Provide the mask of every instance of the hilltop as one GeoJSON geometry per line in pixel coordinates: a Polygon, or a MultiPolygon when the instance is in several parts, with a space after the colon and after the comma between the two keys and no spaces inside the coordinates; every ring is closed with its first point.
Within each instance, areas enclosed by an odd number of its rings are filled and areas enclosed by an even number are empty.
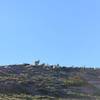
{"type": "Polygon", "coordinates": [[[80,67],[82,68],[76,67],[69,67],[59,66],[59,64],[55,65],[50,65],[40,64],[37,62],[34,64],[19,64],[3,66],[0,66],[0,100],[16,100],[17,97],[17,100],[70,100],[74,100],[76,97],[76,100],[100,100],[100,69],[88,68],[80,67]],[[71,98],[69,99],[67,98],[71,98]]]}

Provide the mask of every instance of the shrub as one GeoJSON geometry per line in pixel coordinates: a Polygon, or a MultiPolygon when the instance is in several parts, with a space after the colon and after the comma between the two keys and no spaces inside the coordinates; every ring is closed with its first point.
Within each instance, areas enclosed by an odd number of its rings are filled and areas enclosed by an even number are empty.
{"type": "Polygon", "coordinates": [[[83,80],[79,77],[75,77],[68,79],[64,80],[64,85],[67,86],[81,86],[85,84],[85,81],[83,80]]]}

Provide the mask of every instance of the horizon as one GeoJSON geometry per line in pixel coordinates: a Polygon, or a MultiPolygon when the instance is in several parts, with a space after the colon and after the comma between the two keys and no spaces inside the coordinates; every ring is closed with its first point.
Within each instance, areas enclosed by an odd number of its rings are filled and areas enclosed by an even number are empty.
{"type": "MultiPolygon", "coordinates": [[[[70,68],[70,67],[75,68],[89,68],[98,69],[99,68],[100,70],[100,67],[98,66],[87,66],[83,65],[79,66],[75,65],[68,65],[70,66],[66,65],[61,65],[59,64],[59,67],[63,67],[70,68]]],[[[1,65],[0,63],[0,66],[7,66],[20,65],[28,64],[31,65],[35,65],[35,61],[38,61],[36,60],[35,59],[33,63],[27,63],[29,62],[25,63],[26,62],[22,63],[17,63],[7,64],[3,64],[1,65]]],[[[49,66],[57,66],[58,64],[51,64],[44,62],[42,62],[39,60],[40,61],[38,65],[42,65],[43,64],[49,66]]]]}
{"type": "Polygon", "coordinates": [[[68,1],[64,0],[36,0],[2,0],[4,1],[0,1],[0,28],[1,26],[0,35],[0,63],[1,65],[12,64],[17,64],[27,62],[32,63],[32,60],[41,59],[39,60],[44,62],[44,61],[48,64],[57,64],[71,66],[73,65],[78,66],[96,66],[100,68],[100,62],[99,64],[100,54],[100,47],[99,45],[100,41],[99,36],[100,38],[100,28],[99,30],[100,22],[100,15],[99,10],[100,12],[100,5],[99,7],[100,1],[98,0],[72,0],[68,1]]]}

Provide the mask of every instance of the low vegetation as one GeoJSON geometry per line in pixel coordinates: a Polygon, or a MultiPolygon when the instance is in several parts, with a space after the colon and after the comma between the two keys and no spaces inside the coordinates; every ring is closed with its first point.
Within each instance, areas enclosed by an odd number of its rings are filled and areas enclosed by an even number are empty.
{"type": "Polygon", "coordinates": [[[55,65],[53,65],[39,64],[39,61],[36,61],[34,65],[27,64],[11,65],[4,66],[0,66],[0,100],[100,100],[100,69],[88,68],[80,67],[82,68],[76,67],[68,67],[60,66],[59,64],[55,65]]]}

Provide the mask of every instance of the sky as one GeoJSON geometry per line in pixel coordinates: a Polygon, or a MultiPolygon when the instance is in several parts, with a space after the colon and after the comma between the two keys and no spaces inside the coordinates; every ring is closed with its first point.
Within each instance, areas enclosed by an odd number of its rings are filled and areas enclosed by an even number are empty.
{"type": "Polygon", "coordinates": [[[33,63],[34,61],[39,59],[42,62],[40,63],[57,64],[69,66],[73,65],[78,66],[93,66],[100,67],[100,13],[100,0],[0,0],[0,64],[10,64],[29,63],[33,63]]]}

